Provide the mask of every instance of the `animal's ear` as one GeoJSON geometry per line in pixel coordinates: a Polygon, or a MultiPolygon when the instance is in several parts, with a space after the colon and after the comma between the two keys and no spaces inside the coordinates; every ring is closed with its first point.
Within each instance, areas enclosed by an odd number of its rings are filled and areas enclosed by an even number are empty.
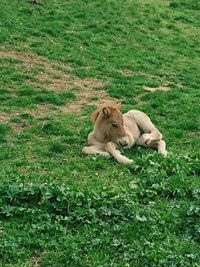
{"type": "Polygon", "coordinates": [[[95,110],[92,114],[91,118],[94,123],[96,121],[98,117],[100,112],[97,110],[95,110]]]}
{"type": "Polygon", "coordinates": [[[105,108],[105,106],[102,111],[104,116],[107,118],[110,117],[111,113],[111,110],[109,108],[105,108]]]}

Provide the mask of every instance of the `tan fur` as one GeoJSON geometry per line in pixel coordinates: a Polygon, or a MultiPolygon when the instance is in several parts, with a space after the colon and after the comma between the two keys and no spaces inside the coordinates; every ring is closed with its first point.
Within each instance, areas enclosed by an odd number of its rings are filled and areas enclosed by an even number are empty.
{"type": "Polygon", "coordinates": [[[103,109],[103,108],[107,108],[106,107],[110,109],[110,110],[119,109],[120,109],[121,105],[120,103],[114,103],[110,102],[104,105],[99,106],[92,114],[91,117],[92,121],[95,122],[99,114],[103,109]]]}
{"type": "Polygon", "coordinates": [[[111,155],[116,158],[118,162],[123,163],[130,163],[134,160],[129,159],[121,154],[120,148],[124,149],[127,148],[131,148],[135,144],[140,145],[145,147],[149,147],[156,148],[161,154],[166,155],[167,153],[166,148],[165,150],[166,144],[162,139],[162,135],[157,129],[146,114],[140,111],[136,110],[131,110],[123,115],[119,110],[119,104],[115,105],[109,104],[110,105],[102,106],[92,113],[92,119],[94,123],[94,128],[92,132],[88,135],[88,142],[91,146],[82,148],[83,153],[88,154],[100,154],[104,156],[109,156],[111,155]]]}

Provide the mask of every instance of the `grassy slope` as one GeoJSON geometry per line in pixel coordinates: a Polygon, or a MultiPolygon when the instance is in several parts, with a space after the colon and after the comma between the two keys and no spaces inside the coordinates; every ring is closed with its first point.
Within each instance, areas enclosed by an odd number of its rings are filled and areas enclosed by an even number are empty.
{"type": "Polygon", "coordinates": [[[129,157],[135,159],[135,163],[130,166],[119,165],[113,160],[94,156],[85,157],[81,152],[81,148],[86,142],[86,137],[92,126],[89,119],[91,108],[86,106],[84,111],[85,117],[57,112],[55,108],[68,102],[74,96],[57,92],[51,92],[44,88],[40,91],[32,86],[25,85],[25,81],[33,79],[35,74],[18,62],[5,56],[1,58],[2,70],[0,89],[1,110],[10,116],[9,122],[0,122],[0,161],[2,235],[0,246],[2,266],[36,266],[37,262],[42,266],[196,266],[200,263],[199,252],[200,233],[199,194],[200,187],[199,172],[199,76],[199,15],[200,7],[198,1],[72,1],[41,1],[42,5],[31,4],[27,1],[10,1],[2,0],[0,4],[1,14],[1,27],[0,38],[3,51],[10,50],[33,52],[52,60],[59,60],[73,67],[71,73],[82,78],[92,77],[107,83],[104,89],[112,96],[123,99],[124,111],[134,107],[147,112],[164,135],[168,146],[169,157],[164,158],[151,150],[146,150],[138,147],[126,152],[129,157]],[[39,117],[32,115],[38,104],[51,104],[52,111],[39,117]],[[153,87],[170,84],[172,91],[149,93],[143,90],[144,85],[153,87]],[[143,94],[141,103],[137,103],[133,98],[139,94],[143,94]],[[18,132],[15,128],[25,122],[26,127],[18,132]],[[125,75],[125,70],[129,70],[129,75],[125,75]]]}

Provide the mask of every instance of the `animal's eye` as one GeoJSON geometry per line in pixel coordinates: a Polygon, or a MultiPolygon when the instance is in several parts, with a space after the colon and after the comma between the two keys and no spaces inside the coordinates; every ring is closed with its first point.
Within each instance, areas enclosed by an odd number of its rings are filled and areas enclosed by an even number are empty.
{"type": "Polygon", "coordinates": [[[114,124],[113,122],[112,127],[117,128],[118,128],[118,126],[115,122],[114,124]]]}

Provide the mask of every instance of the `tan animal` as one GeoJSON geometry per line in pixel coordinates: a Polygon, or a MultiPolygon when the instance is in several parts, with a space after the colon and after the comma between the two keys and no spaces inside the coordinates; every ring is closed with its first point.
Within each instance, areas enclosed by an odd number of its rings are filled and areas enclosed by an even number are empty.
{"type": "Polygon", "coordinates": [[[161,154],[165,155],[167,154],[165,141],[162,139],[162,135],[157,129],[146,114],[140,111],[136,110],[131,110],[124,114],[122,114],[119,110],[120,105],[116,104],[117,105],[108,105],[98,109],[93,113],[92,118],[94,122],[94,128],[92,132],[88,135],[88,143],[92,146],[82,148],[83,153],[88,154],[99,154],[104,156],[108,156],[112,155],[120,163],[131,163],[134,161],[128,158],[121,154],[120,149],[131,148],[135,144],[150,148],[156,148],[161,154]]]}

